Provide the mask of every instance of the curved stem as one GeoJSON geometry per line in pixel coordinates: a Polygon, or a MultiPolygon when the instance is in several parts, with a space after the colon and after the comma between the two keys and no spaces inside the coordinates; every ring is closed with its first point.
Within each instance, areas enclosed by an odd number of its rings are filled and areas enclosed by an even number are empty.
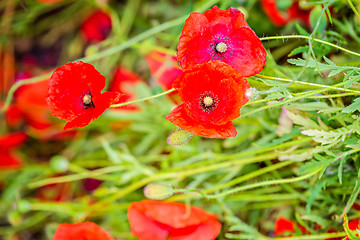
{"type": "Polygon", "coordinates": [[[131,104],[144,101],[150,100],[158,97],[163,96],[175,91],[177,89],[173,88],[169,90],[156,95],[151,96],[146,98],[139,99],[132,101],[126,102],[124,103],[111,105],[110,107],[120,107],[131,104]]]}
{"type": "Polygon", "coordinates": [[[360,57],[360,53],[355,52],[344,48],[328,42],[318,39],[307,36],[299,35],[288,35],[284,36],[277,36],[263,37],[259,39],[262,41],[269,40],[273,40],[292,39],[310,39],[314,41],[336,48],[345,52],[360,57]]]}
{"type": "Polygon", "coordinates": [[[201,190],[191,189],[174,189],[174,192],[177,193],[193,192],[201,194],[204,198],[209,199],[214,199],[225,196],[245,190],[271,185],[280,184],[291,183],[303,180],[312,176],[319,172],[322,169],[318,169],[318,170],[308,174],[299,177],[283,179],[270,180],[270,181],[256,183],[238,187],[216,194],[214,194],[210,195],[201,190]]]}
{"type": "Polygon", "coordinates": [[[326,88],[335,90],[340,91],[355,93],[359,94],[360,92],[360,91],[353,90],[344,88],[335,87],[326,85],[311,83],[294,80],[282,78],[268,76],[257,74],[255,76],[266,79],[276,80],[281,81],[293,83],[305,85],[313,86],[321,88],[326,88]]]}

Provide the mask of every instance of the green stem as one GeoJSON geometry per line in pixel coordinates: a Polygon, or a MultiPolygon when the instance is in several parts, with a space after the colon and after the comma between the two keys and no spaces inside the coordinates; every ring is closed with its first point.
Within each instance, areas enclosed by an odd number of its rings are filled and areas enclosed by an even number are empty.
{"type": "Polygon", "coordinates": [[[109,107],[120,107],[131,104],[144,101],[150,100],[158,97],[163,96],[175,91],[176,89],[173,88],[169,90],[159,94],[155,95],[145,98],[139,99],[132,101],[127,102],[119,104],[112,105],[109,107]]]}
{"type": "MultiPolygon", "coordinates": [[[[232,160],[211,165],[204,166],[194,169],[185,169],[182,171],[176,171],[164,173],[159,173],[156,175],[146,178],[142,179],[142,180],[124,188],[119,190],[118,192],[111,196],[101,201],[91,207],[95,208],[102,204],[106,203],[110,203],[115,201],[125,196],[135,190],[146,185],[148,183],[166,179],[180,179],[202,173],[227,168],[231,168],[238,165],[244,165],[252,163],[260,162],[276,158],[287,153],[280,152],[273,152],[262,155],[240,160],[236,159],[232,160]]],[[[304,149],[305,152],[309,149],[304,149]]],[[[251,185],[251,187],[255,186],[251,185]]]]}
{"type": "MultiPolygon", "coordinates": [[[[330,90],[330,87],[332,86],[326,86],[325,89],[321,89],[308,92],[306,92],[296,97],[293,97],[287,100],[278,102],[273,104],[260,107],[253,110],[245,113],[240,116],[240,118],[262,111],[268,109],[275,107],[281,106],[286,104],[289,103],[305,98],[330,90]]],[[[340,86],[344,84],[345,83],[341,83],[334,85],[335,86],[340,86]]]]}
{"type": "Polygon", "coordinates": [[[278,184],[283,184],[297,182],[303,180],[312,176],[319,172],[322,169],[319,169],[313,172],[299,177],[283,179],[279,179],[262,182],[256,183],[234,188],[226,191],[224,191],[218,194],[214,194],[210,195],[204,192],[204,191],[192,189],[178,189],[174,190],[175,193],[186,192],[193,192],[198,193],[207,199],[214,199],[225,196],[242,191],[255,188],[261,187],[278,184]]]}
{"type": "MultiPolygon", "coordinates": [[[[295,163],[292,161],[283,161],[285,162],[280,162],[276,164],[263,168],[256,170],[227,182],[216,186],[212,188],[201,191],[205,193],[209,193],[214,192],[217,190],[223,189],[227,187],[234,186],[237,184],[241,183],[252,178],[254,178],[275,170],[289,165],[295,163]]],[[[188,197],[192,197],[188,195],[179,195],[171,198],[171,200],[180,200],[190,198],[188,197]]],[[[174,192],[184,192],[182,193],[191,192],[195,192],[193,191],[186,191],[186,189],[175,189],[174,192]]]]}
{"type": "Polygon", "coordinates": [[[268,79],[281,81],[294,83],[295,84],[299,84],[313,86],[320,88],[326,88],[335,90],[340,91],[349,92],[353,93],[360,94],[360,91],[353,90],[344,88],[335,87],[326,85],[311,83],[294,80],[282,78],[267,76],[258,74],[255,76],[262,78],[268,79]]]}
{"type": "Polygon", "coordinates": [[[313,235],[308,235],[298,236],[288,237],[270,238],[270,240],[311,240],[326,239],[337,238],[341,237],[345,237],[346,235],[346,233],[344,232],[339,232],[335,233],[328,233],[313,235]]]}
{"type": "Polygon", "coordinates": [[[345,52],[360,57],[360,53],[355,52],[341,47],[336,45],[332,43],[327,42],[319,39],[308,37],[310,36],[296,35],[287,35],[285,36],[275,36],[263,37],[259,39],[262,41],[269,40],[273,40],[292,39],[305,39],[309,40],[310,39],[314,41],[336,48],[345,52]]]}

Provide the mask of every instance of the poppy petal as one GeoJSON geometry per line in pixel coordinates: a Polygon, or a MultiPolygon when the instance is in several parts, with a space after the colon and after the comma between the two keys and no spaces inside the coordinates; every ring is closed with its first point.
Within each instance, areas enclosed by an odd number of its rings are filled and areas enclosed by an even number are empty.
{"type": "Polygon", "coordinates": [[[190,117],[187,113],[184,108],[184,103],[172,110],[172,112],[165,118],[172,123],[189,132],[193,134],[211,138],[227,138],[236,136],[237,132],[233,124],[229,122],[223,125],[214,125],[210,124],[204,125],[200,125],[203,123],[196,121],[190,117]]]}

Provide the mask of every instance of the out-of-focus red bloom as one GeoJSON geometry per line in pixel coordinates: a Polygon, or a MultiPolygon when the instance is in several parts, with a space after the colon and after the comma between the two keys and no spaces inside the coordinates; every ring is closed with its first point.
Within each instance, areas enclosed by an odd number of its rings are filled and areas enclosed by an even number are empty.
{"type": "Polygon", "coordinates": [[[104,40],[107,36],[111,30],[112,26],[111,19],[109,15],[104,12],[100,11],[95,11],[97,12],[92,13],[83,23],[81,27],[81,32],[85,39],[89,42],[98,42],[104,40]]]}
{"type": "MultiPolygon", "coordinates": [[[[348,225],[350,230],[356,231],[354,230],[359,229],[359,219],[355,219],[351,221],[350,221],[348,225]]],[[[349,240],[349,237],[344,238],[347,240],[349,240]]],[[[357,232],[355,235],[358,236],[357,232]]]]}
{"type": "MultiPolygon", "coordinates": [[[[114,77],[111,85],[109,89],[110,91],[119,92],[125,95],[122,98],[124,102],[135,100],[136,97],[135,90],[138,84],[142,82],[142,80],[140,76],[124,67],[120,67],[115,70],[115,72],[114,77]]],[[[115,111],[115,109],[120,110],[139,110],[139,106],[134,104],[130,104],[122,107],[113,108],[115,111]]]]}
{"type": "Polygon", "coordinates": [[[236,136],[237,132],[231,121],[240,116],[240,109],[248,100],[245,95],[245,91],[250,87],[246,79],[233,68],[224,62],[218,61],[209,61],[185,70],[183,74],[175,81],[173,85],[179,92],[179,96],[184,103],[175,108],[165,119],[193,134],[213,138],[227,138],[236,136]]]}
{"type": "Polygon", "coordinates": [[[92,222],[86,222],[84,223],[73,223],[75,224],[64,223],[59,225],[53,237],[53,240],[114,240],[114,238],[102,228],[92,222]]]}
{"type": "Polygon", "coordinates": [[[310,18],[309,18],[311,10],[305,10],[301,9],[299,5],[299,1],[295,1],[285,12],[280,11],[278,8],[277,4],[277,0],[261,0],[261,4],[264,11],[269,18],[272,23],[276,26],[283,26],[294,20],[299,20],[305,24],[309,26],[310,24],[310,18]]]}
{"type": "Polygon", "coordinates": [[[56,69],[50,79],[48,95],[46,99],[51,111],[52,115],[64,120],[68,121],[64,128],[66,130],[85,126],[99,117],[110,105],[120,103],[122,100],[122,94],[117,92],[101,92],[105,85],[105,77],[102,75],[90,64],[79,61],[75,62],[71,62],[63,66],[56,69]]]}
{"type": "Polygon", "coordinates": [[[37,0],[38,2],[47,3],[55,3],[63,1],[64,0],[37,0]]]}
{"type": "Polygon", "coordinates": [[[50,118],[50,114],[49,109],[45,100],[47,95],[49,80],[43,81],[32,84],[25,85],[19,88],[16,93],[15,100],[15,106],[20,110],[23,115],[24,119],[28,124],[37,129],[40,129],[48,127],[53,124],[50,118]]]}
{"type": "Polygon", "coordinates": [[[292,221],[288,219],[283,217],[278,217],[275,223],[275,227],[274,232],[276,236],[285,234],[286,233],[290,233],[295,232],[295,225],[292,221]]]}
{"type": "Polygon", "coordinates": [[[141,240],[163,240],[167,239],[172,240],[214,240],[220,231],[221,225],[217,220],[217,216],[207,212],[200,208],[191,206],[188,210],[186,205],[180,203],[159,201],[143,200],[143,201],[131,203],[128,212],[128,217],[132,233],[141,240]]]}
{"type": "Polygon", "coordinates": [[[175,81],[177,77],[181,75],[183,72],[178,65],[176,57],[175,57],[161,53],[156,51],[152,51],[151,53],[146,56],[146,60],[149,66],[152,77],[156,79],[158,84],[164,88],[166,90],[170,90],[172,87],[173,82],[175,81]]]}
{"type": "Polygon", "coordinates": [[[15,148],[19,146],[25,142],[27,138],[25,134],[21,132],[17,133],[14,133],[1,135],[0,138],[0,170],[2,170],[17,169],[22,167],[22,159],[16,154],[15,149],[15,148]]]}
{"type": "Polygon", "coordinates": [[[220,60],[226,62],[237,70],[242,76],[251,76],[256,74],[262,70],[266,60],[266,52],[258,37],[245,21],[244,16],[238,9],[232,8],[226,10],[222,10],[215,6],[211,9],[207,10],[204,14],[198,13],[191,13],[189,17],[185,22],[179,41],[177,54],[177,58],[183,68],[188,68],[194,65],[213,60],[220,60]]]}
{"type": "Polygon", "coordinates": [[[35,196],[38,200],[46,202],[47,201],[52,201],[61,202],[69,200],[72,198],[71,185],[71,183],[66,182],[64,183],[59,183],[47,185],[40,188],[36,190],[35,196]]]}

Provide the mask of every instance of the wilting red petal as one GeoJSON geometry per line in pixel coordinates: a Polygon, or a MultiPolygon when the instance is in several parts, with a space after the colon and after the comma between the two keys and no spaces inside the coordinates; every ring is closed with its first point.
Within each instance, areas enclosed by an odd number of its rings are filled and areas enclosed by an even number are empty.
{"type": "Polygon", "coordinates": [[[223,11],[216,6],[202,14],[193,12],[185,22],[179,41],[177,55],[178,60],[181,66],[185,69],[195,65],[212,60],[220,60],[232,66],[243,76],[251,76],[261,71],[266,61],[266,52],[259,39],[253,31],[249,27],[245,21],[243,15],[239,10],[232,8],[223,11]],[[222,48],[218,48],[218,44],[223,44],[222,48]]]}
{"type": "Polygon", "coordinates": [[[67,224],[69,223],[60,224],[55,233],[53,237],[53,240],[80,240],[84,239],[89,240],[114,240],[114,238],[108,233],[103,229],[94,223],[92,222],[84,222],[86,223],[81,223],[67,224]]]}
{"type": "Polygon", "coordinates": [[[283,217],[280,217],[276,220],[275,225],[275,231],[274,229],[275,235],[281,235],[287,232],[295,232],[295,225],[292,221],[288,219],[283,217]]]}

